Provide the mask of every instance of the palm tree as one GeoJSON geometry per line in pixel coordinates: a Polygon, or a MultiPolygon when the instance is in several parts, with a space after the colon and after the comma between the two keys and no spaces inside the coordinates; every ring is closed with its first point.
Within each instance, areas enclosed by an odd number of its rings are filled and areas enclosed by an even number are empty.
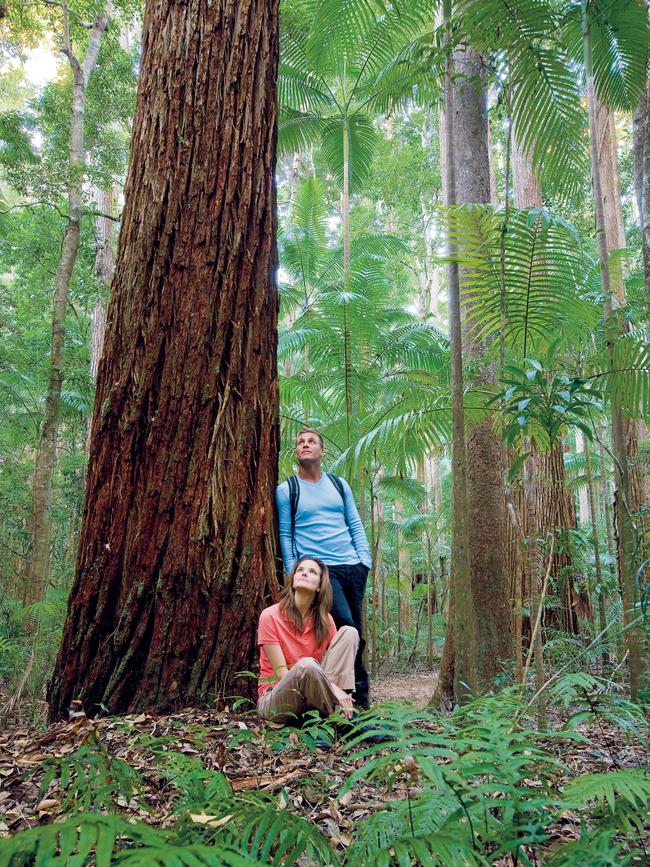
{"type": "Polygon", "coordinates": [[[449,423],[448,388],[449,364],[448,341],[428,319],[424,321],[404,309],[388,269],[391,261],[407,252],[399,240],[387,235],[358,235],[352,244],[348,284],[345,288],[342,246],[328,240],[327,221],[329,216],[320,182],[309,177],[297,189],[288,228],[280,233],[280,263],[289,280],[281,285],[282,315],[291,324],[280,327],[279,361],[290,359],[292,372],[281,377],[282,415],[291,424],[316,421],[339,454],[335,466],[352,479],[379,458],[387,473],[393,469],[408,473],[428,450],[448,441],[449,423]],[[342,338],[346,327],[353,338],[347,346],[342,338]],[[348,410],[347,394],[355,411],[348,410]],[[348,430],[353,444],[348,445],[348,430]]]}
{"type": "MultiPolygon", "coordinates": [[[[311,4],[312,24],[307,30],[286,28],[282,39],[279,81],[280,112],[278,142],[280,152],[304,150],[318,144],[329,170],[342,191],[341,215],[343,250],[343,330],[346,419],[352,416],[351,324],[348,320],[347,295],[351,290],[350,195],[361,186],[369,173],[376,136],[372,121],[373,114],[391,109],[413,96],[413,71],[408,62],[413,37],[421,30],[426,19],[427,4],[419,0],[402,0],[389,4],[369,4],[355,0],[326,0],[311,4]]],[[[418,78],[419,92],[436,80],[432,72],[418,78]]],[[[349,425],[346,432],[347,446],[352,441],[349,425]]]]}

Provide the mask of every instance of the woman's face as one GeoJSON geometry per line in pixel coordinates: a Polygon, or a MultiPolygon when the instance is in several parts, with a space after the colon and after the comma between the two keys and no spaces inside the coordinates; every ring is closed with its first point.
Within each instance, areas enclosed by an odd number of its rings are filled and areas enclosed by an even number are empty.
{"type": "Polygon", "coordinates": [[[308,590],[315,593],[320,589],[321,579],[321,570],[318,564],[312,560],[306,559],[299,564],[293,576],[293,590],[300,589],[308,590]]]}

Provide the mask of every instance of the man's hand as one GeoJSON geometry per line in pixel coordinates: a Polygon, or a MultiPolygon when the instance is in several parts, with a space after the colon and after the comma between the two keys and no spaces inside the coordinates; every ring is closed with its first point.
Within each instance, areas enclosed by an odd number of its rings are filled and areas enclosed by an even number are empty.
{"type": "Polygon", "coordinates": [[[331,687],[335,695],[340,706],[341,713],[346,719],[351,719],[353,712],[353,701],[351,695],[347,693],[334,683],[330,682],[331,687]]]}

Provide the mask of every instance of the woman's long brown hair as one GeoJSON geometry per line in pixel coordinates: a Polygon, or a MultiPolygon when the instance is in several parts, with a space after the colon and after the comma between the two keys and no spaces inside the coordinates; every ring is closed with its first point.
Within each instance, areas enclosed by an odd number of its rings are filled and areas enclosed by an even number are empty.
{"type": "Polygon", "coordinates": [[[319,646],[329,636],[330,630],[328,616],[331,611],[333,602],[333,596],[327,567],[325,563],[314,557],[302,557],[294,565],[285,582],[279,602],[280,610],[288,622],[292,624],[299,632],[305,628],[305,622],[294,601],[293,578],[297,569],[303,561],[310,560],[316,563],[321,571],[321,582],[320,589],[315,594],[311,612],[313,620],[313,627],[319,646]]]}

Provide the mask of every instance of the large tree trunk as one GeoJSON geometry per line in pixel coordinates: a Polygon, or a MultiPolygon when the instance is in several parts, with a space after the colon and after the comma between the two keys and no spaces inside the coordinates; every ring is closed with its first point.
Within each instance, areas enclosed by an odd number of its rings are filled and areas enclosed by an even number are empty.
{"type": "Polygon", "coordinates": [[[43,418],[32,486],[33,492],[32,548],[24,597],[26,606],[40,600],[44,594],[48,577],[51,528],[51,490],[56,454],[56,445],[61,391],[64,375],[65,322],[70,284],[80,243],[80,227],[82,215],[82,190],[83,178],[81,170],[85,163],[84,146],[84,125],[86,94],[89,78],[95,67],[103,34],[107,26],[111,5],[110,0],[94,20],[85,57],[80,62],[72,50],[67,7],[63,7],[63,52],[67,57],[72,73],[72,107],[70,125],[69,165],[71,182],[68,191],[68,215],[59,263],[56,270],[52,320],[51,359],[43,418]]]}
{"type": "Polygon", "coordinates": [[[268,594],[277,591],[273,545],[273,502],[278,444],[276,341],[277,316],[274,170],[276,124],[277,0],[194,0],[186,5],[153,0],[147,5],[143,33],[143,57],[115,278],[108,311],[105,347],[99,370],[79,558],[63,638],[49,692],[51,720],[60,717],[75,698],[92,714],[102,705],[115,712],[149,708],[163,710],[252,690],[250,681],[237,681],[236,672],[252,667],[255,656],[255,620],[268,594]]]}
{"type": "MultiPolygon", "coordinates": [[[[489,420],[471,427],[467,430],[467,481],[471,568],[471,587],[475,619],[477,682],[480,689],[489,688],[503,661],[512,658],[512,648],[506,544],[506,523],[500,442],[489,420]]],[[[488,153],[487,99],[482,58],[470,49],[464,49],[455,55],[457,77],[454,87],[454,120],[457,203],[490,203],[490,167],[488,153]]],[[[465,323],[463,343],[465,357],[474,361],[477,370],[476,379],[478,385],[493,386],[496,380],[496,365],[481,362],[485,349],[465,323]]]]}

